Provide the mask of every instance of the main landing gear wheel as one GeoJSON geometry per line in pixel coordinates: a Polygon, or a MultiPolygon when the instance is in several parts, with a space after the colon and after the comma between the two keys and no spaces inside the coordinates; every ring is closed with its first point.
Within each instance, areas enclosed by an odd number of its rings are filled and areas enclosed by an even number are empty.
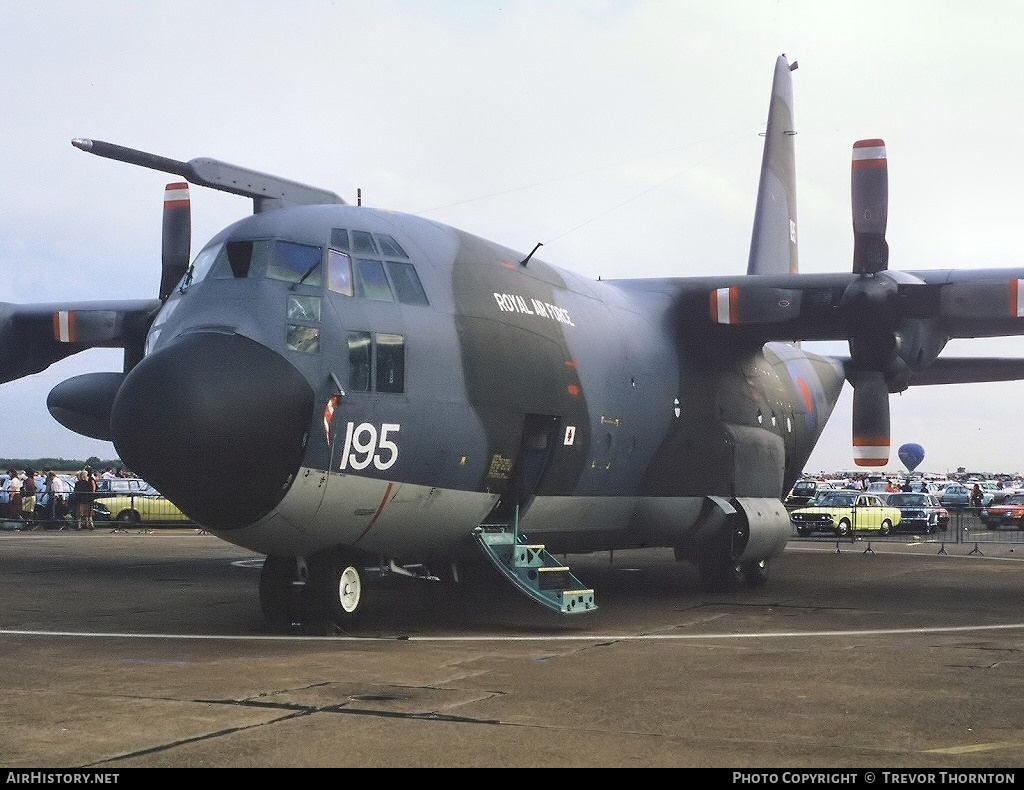
{"type": "Polygon", "coordinates": [[[701,584],[705,592],[719,593],[732,592],[744,586],[751,588],[761,588],[767,583],[769,572],[769,560],[765,559],[740,563],[725,555],[716,557],[706,556],[698,562],[701,584]]]}
{"type": "Polygon", "coordinates": [[[759,561],[745,563],[741,566],[743,575],[743,580],[746,585],[751,588],[759,588],[765,586],[767,582],[769,574],[769,562],[766,558],[759,561]]]}
{"type": "Polygon", "coordinates": [[[306,583],[308,574],[304,563],[294,557],[267,556],[260,574],[259,592],[261,608],[265,621],[274,630],[283,630],[302,624],[305,620],[307,605],[306,583]]]}

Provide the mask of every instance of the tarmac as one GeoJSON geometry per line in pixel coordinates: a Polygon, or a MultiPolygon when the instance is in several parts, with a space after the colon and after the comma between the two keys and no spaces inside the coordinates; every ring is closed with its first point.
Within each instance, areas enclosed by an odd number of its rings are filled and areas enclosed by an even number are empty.
{"type": "Polygon", "coordinates": [[[0,532],[0,767],[112,771],[140,767],[607,767],[1011,769],[1024,767],[1024,547],[990,544],[983,553],[914,538],[884,542],[793,541],[774,563],[765,588],[718,595],[702,593],[694,569],[664,549],[568,556],[573,573],[596,592],[597,612],[567,616],[548,613],[502,582],[454,586],[400,578],[382,591],[390,606],[377,627],[357,634],[269,633],[257,604],[260,556],[193,530],[109,532],[0,532]]]}

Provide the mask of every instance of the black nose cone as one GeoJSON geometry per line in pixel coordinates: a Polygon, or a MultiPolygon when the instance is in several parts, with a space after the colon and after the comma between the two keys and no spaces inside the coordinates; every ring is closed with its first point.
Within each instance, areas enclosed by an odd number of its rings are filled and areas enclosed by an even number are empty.
{"type": "Polygon", "coordinates": [[[199,332],[188,335],[147,357],[129,372],[115,398],[111,415],[111,430],[115,447],[127,466],[153,485],[198,523],[214,529],[229,529],[254,523],[277,506],[301,463],[313,407],[313,392],[303,375],[281,355],[245,337],[227,333],[199,332]]]}

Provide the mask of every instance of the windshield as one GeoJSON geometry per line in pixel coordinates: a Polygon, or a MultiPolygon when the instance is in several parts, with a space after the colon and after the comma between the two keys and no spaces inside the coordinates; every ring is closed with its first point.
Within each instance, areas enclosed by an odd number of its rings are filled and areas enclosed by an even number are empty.
{"type": "Polygon", "coordinates": [[[818,506],[823,507],[852,507],[856,504],[857,494],[832,493],[823,495],[818,501],[818,506]]]}
{"type": "Polygon", "coordinates": [[[888,503],[895,506],[914,506],[921,507],[931,505],[927,495],[910,493],[904,493],[902,494],[894,494],[888,497],[888,503]]]}

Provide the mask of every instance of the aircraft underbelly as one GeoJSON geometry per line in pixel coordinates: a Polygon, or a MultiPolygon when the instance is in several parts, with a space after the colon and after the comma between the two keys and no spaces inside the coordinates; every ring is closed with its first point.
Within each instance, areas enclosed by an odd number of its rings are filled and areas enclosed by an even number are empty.
{"type": "Polygon", "coordinates": [[[697,523],[704,497],[667,497],[633,496],[627,497],[579,496],[573,497],[536,497],[520,521],[520,530],[531,537],[535,535],[549,535],[578,536],[573,545],[580,545],[579,540],[588,535],[602,535],[595,548],[624,547],[634,545],[671,545],[697,523]],[[606,546],[611,540],[615,545],[606,546]]]}
{"type": "Polygon", "coordinates": [[[477,493],[333,473],[328,478],[324,471],[301,469],[292,487],[274,512],[255,525],[219,535],[231,542],[268,555],[306,555],[332,546],[350,546],[384,557],[410,557],[459,554],[472,544],[469,538],[497,500],[497,494],[477,493]]]}

